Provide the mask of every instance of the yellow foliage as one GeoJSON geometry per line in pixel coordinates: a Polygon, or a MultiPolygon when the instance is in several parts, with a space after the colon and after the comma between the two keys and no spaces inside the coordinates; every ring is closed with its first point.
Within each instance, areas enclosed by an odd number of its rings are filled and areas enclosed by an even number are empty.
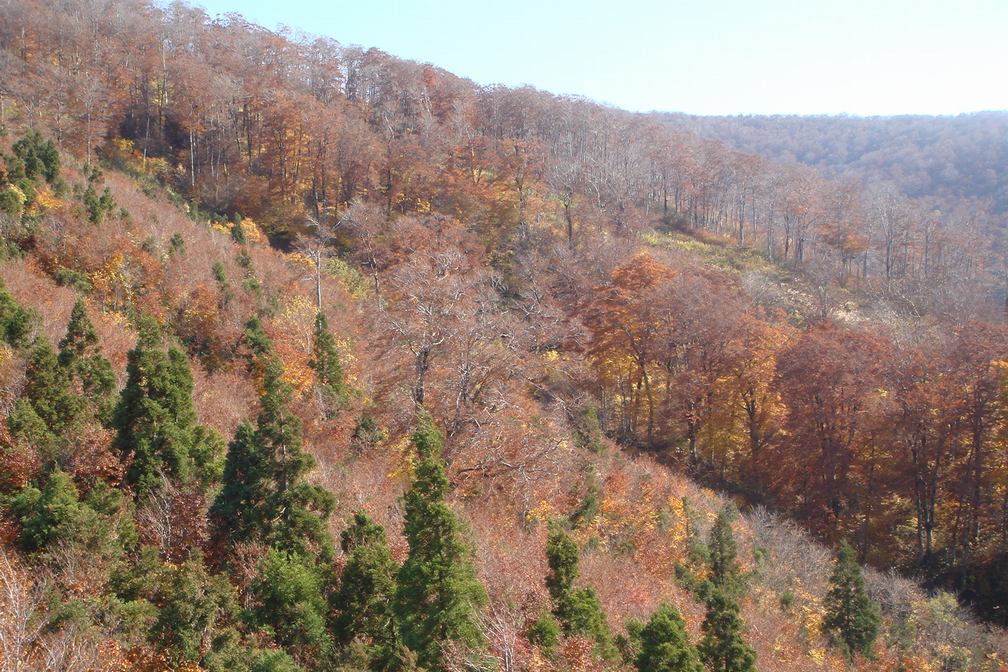
{"type": "Polygon", "coordinates": [[[134,298],[134,292],[123,269],[125,258],[121,252],[112,256],[103,267],[89,274],[89,280],[97,293],[103,295],[107,307],[113,307],[117,305],[130,305],[134,298]]]}
{"type": "Polygon", "coordinates": [[[396,480],[411,480],[414,474],[415,458],[410,437],[404,435],[399,438],[395,444],[391,446],[392,451],[400,453],[402,456],[398,463],[398,467],[387,475],[388,478],[396,480]]]}
{"type": "Polygon", "coordinates": [[[126,154],[133,152],[134,148],[134,144],[132,140],[124,138],[117,138],[113,140],[113,144],[119,152],[126,154]]]}
{"type": "Polygon", "coordinates": [[[242,219],[240,226],[246,241],[253,244],[259,244],[263,242],[264,236],[259,228],[252,219],[247,217],[242,219]]]}
{"type": "MultiPolygon", "coordinates": [[[[264,236],[254,221],[248,217],[242,219],[239,225],[246,241],[250,244],[259,244],[263,242],[264,236]]],[[[228,221],[222,222],[210,222],[211,229],[223,234],[231,236],[235,224],[228,221]]]]}
{"type": "Polygon", "coordinates": [[[42,211],[49,210],[60,205],[62,202],[53,192],[49,186],[45,184],[36,191],[35,207],[42,211]]]}
{"type": "Polygon", "coordinates": [[[284,378],[300,394],[304,394],[312,387],[314,380],[314,373],[309,365],[316,311],[315,304],[305,296],[295,296],[284,303],[279,314],[274,322],[276,328],[275,349],[284,365],[284,378]]]}
{"type": "Polygon", "coordinates": [[[810,650],[808,654],[811,659],[818,665],[821,666],[825,663],[827,655],[826,650],[820,647],[817,647],[810,650]]]}
{"type": "Polygon", "coordinates": [[[27,199],[23,191],[17,186],[13,184],[8,184],[4,190],[5,191],[13,194],[21,207],[23,207],[27,199]]]}
{"type": "Polygon", "coordinates": [[[537,505],[528,511],[526,518],[528,522],[547,522],[553,518],[556,514],[555,509],[549,501],[545,500],[541,500],[537,505]]]}
{"type": "Polygon", "coordinates": [[[314,269],[315,263],[309,256],[301,252],[294,251],[286,255],[287,260],[296,265],[302,266],[309,269],[314,269]]]}

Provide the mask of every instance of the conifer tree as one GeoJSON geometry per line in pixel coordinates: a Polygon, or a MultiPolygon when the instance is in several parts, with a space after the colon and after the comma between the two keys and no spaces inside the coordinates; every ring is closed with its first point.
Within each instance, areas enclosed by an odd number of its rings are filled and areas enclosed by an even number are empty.
{"type": "Polygon", "coordinates": [[[233,542],[239,543],[249,541],[257,537],[263,537],[266,526],[265,516],[265,503],[267,495],[267,460],[263,455],[252,423],[245,419],[238,427],[227,449],[222,479],[222,486],[208,513],[211,521],[216,526],[218,535],[226,535],[233,542]]]}
{"type": "Polygon", "coordinates": [[[17,303],[9,292],[5,284],[0,279],[0,338],[9,345],[16,348],[24,347],[28,343],[34,320],[34,314],[17,303]]]}
{"type": "Polygon", "coordinates": [[[40,418],[30,402],[24,397],[20,397],[16,401],[12,410],[7,418],[7,424],[12,440],[12,444],[28,450],[33,454],[44,458],[58,455],[59,449],[57,437],[51,433],[45,421],[40,418]]]}
{"type": "Polygon", "coordinates": [[[703,666],[696,650],[689,641],[684,622],[678,610],[670,604],[663,603],[658,608],[649,621],[640,631],[640,651],[636,659],[636,667],[639,672],[703,672],[703,666]]]}
{"type": "Polygon", "coordinates": [[[94,404],[101,415],[110,410],[107,407],[116,383],[115,374],[110,362],[100,354],[98,347],[98,337],[92,323],[88,317],[83,300],[79,298],[74,305],[64,338],[60,341],[59,362],[77,383],[81,393],[90,402],[94,404]]]}
{"type": "Polygon", "coordinates": [[[38,551],[60,540],[69,541],[82,533],[96,530],[99,526],[98,516],[92,508],[80,501],[78,491],[71,477],[57,468],[49,476],[41,490],[29,485],[15,496],[11,503],[11,509],[21,522],[20,544],[27,552],[38,551]]]}
{"type": "Polygon", "coordinates": [[[61,463],[65,449],[72,440],[83,410],[83,400],[73,393],[70,377],[60,364],[54,349],[44,337],[37,337],[29,353],[25,374],[25,383],[22,394],[9,419],[9,425],[14,436],[32,443],[45,464],[61,463]]]}
{"type": "Polygon", "coordinates": [[[417,456],[414,482],[405,496],[405,535],[409,544],[409,555],[398,573],[394,607],[404,644],[416,653],[421,667],[437,668],[442,664],[446,646],[450,641],[472,649],[483,645],[482,637],[476,622],[477,611],[487,602],[486,592],[476,577],[472,561],[472,548],[463,539],[460,523],[445,500],[449,485],[440,451],[442,439],[428,414],[421,410],[413,440],[417,456]]]}
{"type": "Polygon", "coordinates": [[[234,626],[238,620],[239,611],[236,595],[225,575],[210,575],[198,555],[179,565],[166,565],[151,578],[151,600],[160,607],[149,634],[166,652],[168,661],[174,669],[185,669],[192,666],[185,663],[198,663],[208,670],[225,670],[234,668],[220,664],[243,653],[237,643],[239,636],[234,626]]]}
{"type": "Polygon", "coordinates": [[[830,579],[830,587],[825,600],[826,615],[824,622],[824,627],[832,633],[834,641],[849,655],[857,653],[870,655],[880,625],[880,611],[878,605],[874,603],[866,593],[862,573],[853,549],[845,540],[840,546],[837,553],[835,567],[830,579]]]}
{"type": "Polygon", "coordinates": [[[138,494],[145,494],[159,485],[162,475],[184,482],[196,477],[208,482],[217,470],[216,461],[224,440],[209,428],[197,428],[195,408],[192,400],[193,382],[187,356],[177,348],[162,349],[160,332],[156,323],[149,318],[142,318],[137,346],[129,353],[127,363],[127,381],[113,415],[113,424],[117,431],[114,444],[130,462],[125,481],[135,488],[138,494]]]}
{"type": "Polygon", "coordinates": [[[332,495],[325,490],[308,482],[305,478],[315,464],[313,458],[302,450],[301,422],[289,408],[293,392],[289,384],[284,381],[282,365],[276,357],[269,354],[265,365],[260,410],[254,430],[247,421],[239,427],[227,453],[221,490],[211,509],[211,516],[218,530],[225,531],[233,541],[258,540],[292,553],[301,554],[323,553],[323,557],[331,557],[332,549],[325,522],[333,507],[332,495]]]}
{"type": "Polygon", "coordinates": [[[43,177],[46,181],[51,182],[58,176],[59,168],[59,153],[51,139],[44,141],[41,135],[37,130],[32,130],[13,144],[12,148],[17,156],[24,162],[26,176],[32,178],[39,176],[43,177]]]}
{"type": "Polygon", "coordinates": [[[274,546],[294,552],[304,553],[325,548],[331,554],[331,544],[325,523],[333,507],[332,495],[324,489],[309,483],[306,477],[315,464],[312,456],[302,450],[301,420],[289,409],[294,390],[282,378],[283,370],[279,359],[271,357],[264,371],[263,393],[260,399],[260,410],[256,427],[256,437],[263,455],[268,458],[267,473],[270,479],[270,486],[266,500],[266,518],[270,526],[267,538],[274,546]]]}
{"type": "Polygon", "coordinates": [[[60,365],[57,355],[48,341],[43,337],[38,337],[34,341],[26,368],[26,381],[22,393],[53,433],[59,435],[75,421],[81,409],[81,400],[73,394],[69,377],[66,372],[60,365]]]}
{"type": "Polygon", "coordinates": [[[564,634],[592,637],[597,643],[596,651],[604,658],[613,659],[617,654],[606,618],[596,593],[590,586],[575,588],[575,582],[579,574],[579,552],[572,538],[558,526],[553,525],[547,541],[546,552],[550,570],[546,578],[546,583],[554,604],[553,612],[559,621],[564,634]]]}
{"type": "Polygon", "coordinates": [[[341,576],[339,587],[332,597],[333,609],[336,614],[333,630],[338,643],[346,647],[356,638],[363,638],[366,643],[370,669],[389,669],[392,665],[398,639],[392,605],[394,596],[397,567],[388,548],[384,529],[369,518],[363,511],[358,511],[341,536],[341,548],[348,557],[341,576]]]}
{"type": "Polygon", "coordinates": [[[313,339],[313,346],[312,357],[309,363],[316,375],[317,389],[327,417],[332,417],[345,393],[344,384],[344,375],[334,337],[329,330],[324,314],[320,311],[316,316],[313,339]]]}
{"type": "Polygon", "coordinates": [[[247,347],[252,364],[255,365],[260,358],[267,357],[272,355],[273,349],[272,342],[263,328],[261,322],[257,316],[253,316],[246,322],[246,326],[242,338],[243,343],[247,347]]]}
{"type": "Polygon", "coordinates": [[[257,575],[250,586],[250,591],[255,601],[254,613],[257,622],[269,628],[276,642],[293,653],[301,661],[315,659],[328,653],[332,642],[326,626],[327,604],[322,576],[317,566],[307,557],[273,549],[260,562],[257,575]]]}
{"type": "Polygon", "coordinates": [[[731,525],[734,512],[730,505],[726,505],[717,515],[709,536],[708,549],[712,583],[716,586],[731,591],[739,587],[741,570],[737,558],[737,548],[731,525]]]}
{"type": "Polygon", "coordinates": [[[706,596],[707,612],[702,628],[704,635],[698,648],[702,659],[712,672],[755,672],[755,664],[756,654],[745,642],[742,637],[744,625],[739,615],[739,605],[727,591],[719,587],[715,587],[706,596]]]}

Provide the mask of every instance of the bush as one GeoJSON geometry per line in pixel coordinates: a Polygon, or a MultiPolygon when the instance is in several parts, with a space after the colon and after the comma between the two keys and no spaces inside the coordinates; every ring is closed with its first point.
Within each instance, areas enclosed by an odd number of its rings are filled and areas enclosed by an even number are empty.
{"type": "Polygon", "coordinates": [[[561,634],[561,630],[560,625],[555,616],[548,612],[543,612],[530,627],[526,635],[528,640],[533,644],[537,646],[548,656],[554,656],[559,645],[561,634]]]}
{"type": "Polygon", "coordinates": [[[277,643],[285,648],[299,652],[302,657],[309,657],[329,651],[331,640],[326,626],[327,602],[323,589],[324,584],[321,574],[301,557],[273,550],[260,563],[258,574],[251,584],[251,591],[256,603],[254,610],[256,621],[269,629],[277,643]]]}
{"type": "Polygon", "coordinates": [[[59,174],[59,154],[51,140],[43,141],[41,134],[37,131],[30,131],[13,145],[14,154],[24,163],[24,175],[28,178],[42,177],[48,182],[53,182],[59,174]]]}
{"type": "Polygon", "coordinates": [[[4,213],[14,220],[18,220],[22,216],[27,199],[22,191],[15,185],[11,184],[0,190],[0,212],[4,213]]]}

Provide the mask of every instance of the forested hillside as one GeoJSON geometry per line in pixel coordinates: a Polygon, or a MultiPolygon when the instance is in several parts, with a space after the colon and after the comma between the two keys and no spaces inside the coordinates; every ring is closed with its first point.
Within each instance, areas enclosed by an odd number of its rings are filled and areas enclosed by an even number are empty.
{"type": "Polygon", "coordinates": [[[907,116],[865,118],[849,117],[748,116],[742,117],[697,117],[685,115],[670,115],[666,117],[670,124],[725,143],[736,150],[763,156],[777,161],[799,163],[818,168],[830,176],[847,176],[864,184],[890,188],[907,197],[921,200],[944,211],[952,211],[958,208],[988,211],[998,217],[1002,229],[1008,205],[1008,112],[988,112],[946,117],[907,116]]]}
{"type": "Polygon", "coordinates": [[[920,203],[786,162],[735,151],[655,119],[530,90],[480,87],[438,69],[316,37],[269,32],[234,15],[214,21],[195,7],[128,1],[0,2],[0,409],[0,670],[724,670],[999,670],[1008,662],[1004,611],[1008,602],[1008,331],[1000,247],[970,210],[922,212],[920,203]],[[954,594],[986,619],[980,625],[954,594]]]}

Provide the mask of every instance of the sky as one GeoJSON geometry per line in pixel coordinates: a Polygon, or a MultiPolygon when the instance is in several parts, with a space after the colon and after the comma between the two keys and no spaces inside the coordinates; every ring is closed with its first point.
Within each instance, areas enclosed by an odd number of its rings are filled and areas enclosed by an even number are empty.
{"type": "Polygon", "coordinates": [[[193,0],[212,16],[235,12],[271,30],[283,26],[333,38],[343,44],[376,47],[396,56],[433,64],[481,84],[530,85],[558,94],[573,94],[634,111],[670,111],[697,114],[945,114],[1008,109],[1008,0],[505,0],[497,2],[477,0],[193,0]]]}

